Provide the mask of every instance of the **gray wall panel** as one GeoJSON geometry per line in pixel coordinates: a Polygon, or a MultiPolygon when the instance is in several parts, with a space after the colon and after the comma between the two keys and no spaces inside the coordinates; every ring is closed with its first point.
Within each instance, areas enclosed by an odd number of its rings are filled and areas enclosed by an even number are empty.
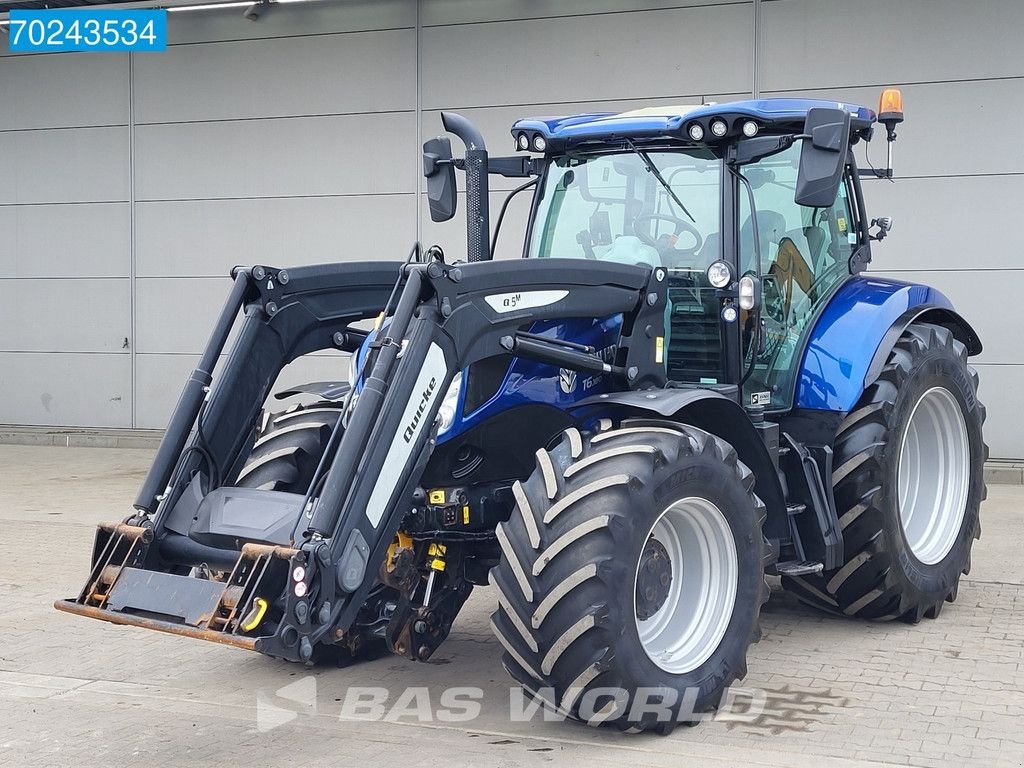
{"type": "Polygon", "coordinates": [[[128,124],[128,54],[108,54],[102,55],[83,53],[57,56],[20,56],[7,59],[0,68],[0,104],[18,106],[0,110],[0,130],[128,124]]]}
{"type": "Polygon", "coordinates": [[[5,160],[4,169],[0,176],[0,204],[70,202],[123,201],[128,199],[129,171],[127,127],[0,132],[0,156],[5,160]]]}
{"type": "Polygon", "coordinates": [[[405,110],[415,109],[416,42],[414,29],[178,46],[172,46],[162,56],[140,57],[136,60],[136,123],[405,110]],[[196,82],[204,82],[201,90],[195,87],[196,82]]]}
{"type": "Polygon", "coordinates": [[[728,92],[745,90],[750,86],[751,60],[749,55],[724,55],[722,40],[744,40],[741,51],[748,51],[753,28],[750,8],[742,5],[721,5],[671,10],[426,28],[422,32],[423,108],[564,102],[568,92],[577,100],[637,98],[675,93],[728,92]]]}
{"type": "Polygon", "coordinates": [[[125,339],[131,337],[130,300],[130,282],[126,279],[0,279],[0,304],[3,308],[3,321],[0,325],[0,351],[34,351],[115,352],[123,349],[125,339]]]}
{"type": "MultiPolygon", "coordinates": [[[[239,198],[409,192],[415,189],[414,175],[419,152],[415,137],[415,117],[413,113],[357,115],[166,125],[138,126],[136,133],[137,200],[239,198]]],[[[4,184],[0,177],[0,195],[4,184]]]]}
{"type": "Polygon", "coordinates": [[[974,4],[952,0],[857,0],[779,0],[762,4],[763,42],[761,88],[820,88],[845,85],[899,83],[1024,75],[1019,56],[1005,55],[1020,49],[1020,31],[1024,21],[1024,5],[1017,0],[986,0],[974,4]],[[853,60],[839,53],[847,42],[858,35],[867,49],[853,60]]]}
{"type": "Polygon", "coordinates": [[[240,8],[195,12],[171,12],[168,28],[169,42],[173,44],[201,41],[239,40],[294,36],[309,36],[315,34],[407,27],[414,27],[416,18],[416,0],[344,0],[344,2],[314,2],[271,8],[255,23],[243,20],[240,8]]]}
{"type": "Polygon", "coordinates": [[[1024,200],[1024,174],[994,177],[953,177],[918,179],[902,179],[893,184],[885,182],[864,182],[869,216],[891,215],[894,219],[894,226],[889,236],[881,243],[873,245],[873,268],[883,270],[1018,269],[1024,266],[1021,256],[1024,239],[1020,234],[1021,205],[1024,200]]]}
{"type": "Polygon", "coordinates": [[[99,277],[128,276],[130,272],[130,214],[128,203],[95,203],[97,204],[15,205],[0,206],[0,277],[99,277]]]}
{"type": "Polygon", "coordinates": [[[164,429],[187,379],[198,363],[199,355],[137,354],[136,359],[136,427],[144,429],[164,429]]]}
{"type": "MultiPolygon", "coordinates": [[[[137,414],[138,428],[163,429],[166,425],[173,408],[188,377],[199,361],[198,355],[163,354],[141,354],[136,357],[138,407],[137,414]]],[[[331,355],[314,355],[301,358],[285,368],[282,372],[272,391],[276,392],[299,384],[317,381],[343,381],[347,379],[349,363],[348,356],[339,353],[331,355]]],[[[282,401],[272,397],[267,402],[266,407],[275,412],[283,411],[295,402],[300,402],[310,398],[292,398],[282,401]]]]}
{"type": "MultiPolygon", "coordinates": [[[[517,117],[717,100],[746,96],[752,87],[753,3],[745,0],[422,0],[418,55],[415,0],[346,0],[271,7],[257,24],[242,20],[240,9],[172,14],[169,53],[135,57],[133,95],[135,111],[134,206],[88,204],[130,199],[128,129],[79,127],[127,124],[129,103],[126,57],[65,54],[7,59],[0,66],[0,99],[17,107],[0,116],[0,279],[0,294],[0,300],[26,320],[8,324],[0,337],[18,349],[53,348],[67,354],[0,356],[0,373],[16,372],[15,394],[0,403],[0,422],[130,426],[131,358],[136,359],[136,426],[162,427],[226,294],[225,271],[235,263],[292,264],[403,255],[419,227],[425,246],[438,241],[452,259],[464,256],[464,199],[454,222],[431,224],[422,195],[416,210],[420,141],[440,132],[438,108],[457,108],[479,123],[494,153],[511,153],[510,124],[517,117]],[[88,395],[53,408],[72,388],[37,389],[34,381],[57,370],[90,386],[88,395]],[[118,349],[130,324],[129,275],[135,275],[135,355],[78,354],[74,349],[118,349]],[[113,378],[99,378],[101,361],[113,378]]],[[[948,294],[983,336],[982,396],[989,405],[992,456],[1024,456],[1014,393],[1024,390],[1024,361],[1010,319],[1024,285],[1015,225],[1024,195],[1024,157],[1011,126],[1024,122],[1024,53],[1015,40],[1024,20],[1024,4],[1011,0],[966,4],[943,0],[861,0],[763,0],[759,68],[761,94],[815,96],[875,105],[882,85],[902,86],[908,114],[895,153],[898,182],[866,184],[870,214],[895,216],[893,235],[876,248],[875,270],[934,285],[948,294]],[[885,19],[869,28],[876,54],[851,61],[835,54],[840,40],[864,32],[864,19],[885,19]]],[[[498,258],[519,256],[529,197],[519,197],[504,223],[498,258]]],[[[332,378],[336,361],[318,357],[286,370],[286,380],[332,378]]],[[[496,213],[513,180],[493,179],[490,209],[496,213]]],[[[875,141],[871,158],[882,163],[885,141],[875,141]]]]}
{"type": "Polygon", "coordinates": [[[202,351],[229,292],[231,285],[230,279],[225,276],[205,278],[139,278],[136,282],[136,350],[140,353],[177,353],[198,354],[202,351]]]}
{"type": "Polygon", "coordinates": [[[753,0],[545,0],[541,3],[534,0],[490,0],[486,3],[473,0],[429,0],[423,4],[421,19],[423,26],[453,25],[494,21],[531,19],[664,9],[701,5],[749,3],[753,0]]]}
{"type": "Polygon", "coordinates": [[[0,352],[0,392],[4,392],[0,422],[50,426],[131,427],[131,360],[129,354],[53,354],[0,352]]]}
{"type": "Polygon", "coordinates": [[[165,276],[224,276],[234,264],[265,264],[284,266],[340,261],[404,258],[416,237],[414,194],[394,195],[309,198],[159,202],[140,203],[137,207],[137,274],[142,277],[165,276]]]}

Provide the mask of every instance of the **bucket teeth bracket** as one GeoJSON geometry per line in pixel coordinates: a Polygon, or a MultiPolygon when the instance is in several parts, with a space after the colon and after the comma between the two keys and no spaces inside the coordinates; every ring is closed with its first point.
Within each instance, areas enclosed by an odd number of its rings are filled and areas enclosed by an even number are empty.
{"type": "Polygon", "coordinates": [[[103,608],[106,604],[117,580],[124,568],[141,566],[153,540],[153,532],[151,528],[130,525],[126,523],[105,523],[98,526],[94,542],[92,570],[77,600],[83,605],[103,608]]]}

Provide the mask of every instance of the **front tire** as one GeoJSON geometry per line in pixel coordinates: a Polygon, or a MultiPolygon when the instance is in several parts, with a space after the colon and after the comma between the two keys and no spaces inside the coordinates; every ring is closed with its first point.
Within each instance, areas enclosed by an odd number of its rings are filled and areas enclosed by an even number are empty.
{"type": "Polygon", "coordinates": [[[342,413],[342,404],[328,401],[320,401],[307,406],[297,405],[281,413],[264,412],[251,452],[236,480],[235,486],[303,494],[307,492],[331,434],[342,413]]]}
{"type": "Polygon", "coordinates": [[[820,576],[783,578],[783,586],[807,603],[827,611],[871,619],[901,618],[914,624],[923,617],[937,618],[944,603],[956,599],[960,575],[970,571],[971,546],[980,535],[979,507],[986,494],[982,474],[987,453],[981,430],[986,412],[977,397],[978,374],[968,365],[966,348],[945,327],[914,322],[898,340],[876,382],[871,385],[841,425],[835,442],[833,490],[844,539],[844,564],[820,576]]]}
{"type": "MultiPolygon", "coordinates": [[[[234,484],[239,487],[298,494],[307,493],[334,429],[343,413],[343,404],[335,401],[319,401],[306,405],[296,405],[282,412],[274,413],[265,410],[256,431],[254,445],[234,484]]],[[[363,629],[347,633],[345,644],[339,645],[319,644],[314,649],[314,661],[333,663],[344,667],[358,660],[375,658],[386,653],[386,644],[381,634],[363,629]]],[[[397,593],[389,587],[378,585],[365,603],[359,620],[366,624],[378,624],[381,613],[380,605],[398,600],[397,593]]]]}
{"type": "Polygon", "coordinates": [[[500,603],[491,624],[504,649],[503,666],[526,690],[569,716],[593,724],[612,724],[623,729],[669,731],[679,721],[691,721],[716,708],[730,683],[745,676],[747,647],[759,638],[758,616],[768,594],[763,572],[768,555],[761,531],[766,509],[753,492],[754,478],[727,443],[696,428],[668,422],[626,422],[619,428],[587,436],[571,428],[554,449],[537,453],[537,468],[528,481],[514,485],[517,507],[509,521],[497,527],[503,558],[490,575],[500,603]]]}

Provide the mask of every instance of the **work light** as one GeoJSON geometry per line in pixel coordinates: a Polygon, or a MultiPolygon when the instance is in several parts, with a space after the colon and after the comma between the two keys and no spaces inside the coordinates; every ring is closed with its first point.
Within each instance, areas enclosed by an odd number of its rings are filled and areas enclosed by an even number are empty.
{"type": "Polygon", "coordinates": [[[720,138],[726,135],[728,127],[724,120],[716,119],[711,122],[710,128],[713,135],[720,138]]]}
{"type": "Polygon", "coordinates": [[[452,382],[442,401],[438,414],[438,435],[445,432],[454,424],[462,382],[462,374],[460,372],[455,374],[452,382]]]}
{"type": "Polygon", "coordinates": [[[546,148],[546,141],[544,137],[540,134],[536,134],[533,139],[533,147],[534,151],[539,152],[544,152],[546,148]]]}
{"type": "Polygon", "coordinates": [[[692,140],[698,142],[704,138],[704,127],[699,123],[694,123],[689,126],[688,133],[692,140]]]}
{"type": "Polygon", "coordinates": [[[710,264],[707,270],[707,275],[709,282],[713,287],[721,289],[727,287],[732,281],[731,269],[728,264],[723,261],[719,260],[710,264]]]}
{"type": "Polygon", "coordinates": [[[738,290],[738,300],[741,309],[750,311],[760,304],[760,283],[752,275],[747,275],[739,279],[738,290]]]}
{"type": "Polygon", "coordinates": [[[757,123],[751,120],[747,120],[749,121],[744,122],[742,129],[743,134],[748,138],[753,137],[758,133],[758,127],[757,123]]]}

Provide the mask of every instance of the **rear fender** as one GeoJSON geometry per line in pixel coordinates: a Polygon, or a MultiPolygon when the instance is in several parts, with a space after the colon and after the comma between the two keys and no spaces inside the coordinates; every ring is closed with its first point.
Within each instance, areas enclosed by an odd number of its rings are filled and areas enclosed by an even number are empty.
{"type": "Polygon", "coordinates": [[[623,417],[647,414],[654,418],[663,418],[691,425],[716,435],[730,443],[735,449],[740,459],[755,474],[755,491],[768,509],[768,520],[765,525],[765,535],[771,539],[782,539],[789,535],[785,498],[775,463],[747,414],[734,400],[715,390],[696,388],[670,388],[639,391],[625,391],[596,396],[580,402],[580,406],[598,406],[605,412],[613,410],[623,417]]]}
{"type": "Polygon", "coordinates": [[[822,312],[810,333],[797,376],[795,406],[799,409],[822,410],[846,413],[853,409],[866,388],[876,379],[898,338],[912,322],[930,322],[949,328],[973,356],[983,349],[977,333],[953,308],[949,299],[934,288],[881,277],[859,275],[851,278],[836,293],[822,312]]]}

